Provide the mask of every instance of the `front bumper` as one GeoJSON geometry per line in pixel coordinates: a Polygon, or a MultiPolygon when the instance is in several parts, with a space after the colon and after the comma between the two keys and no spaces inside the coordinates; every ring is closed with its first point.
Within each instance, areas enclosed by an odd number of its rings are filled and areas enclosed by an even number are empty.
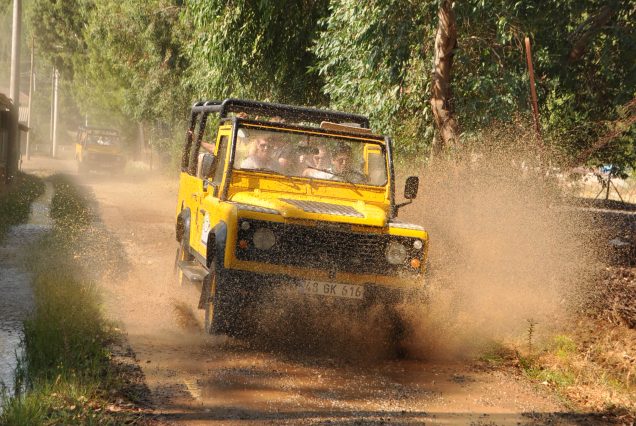
{"type": "Polygon", "coordinates": [[[126,162],[125,158],[121,156],[113,156],[101,155],[99,156],[93,156],[84,158],[84,165],[92,169],[115,169],[124,167],[126,162]]]}
{"type": "MultiPolygon", "coordinates": [[[[296,291],[301,294],[300,287],[307,278],[278,273],[268,273],[230,269],[223,269],[224,279],[230,281],[233,286],[248,294],[260,295],[264,293],[280,290],[296,291]]],[[[337,299],[343,303],[364,306],[369,306],[375,304],[398,304],[409,299],[418,297],[422,294],[423,286],[406,286],[402,287],[381,285],[371,282],[359,282],[355,285],[363,286],[364,290],[362,299],[356,299],[317,295],[306,295],[307,297],[337,299]]],[[[321,282],[339,284],[350,284],[336,280],[321,280],[321,282]]]]}

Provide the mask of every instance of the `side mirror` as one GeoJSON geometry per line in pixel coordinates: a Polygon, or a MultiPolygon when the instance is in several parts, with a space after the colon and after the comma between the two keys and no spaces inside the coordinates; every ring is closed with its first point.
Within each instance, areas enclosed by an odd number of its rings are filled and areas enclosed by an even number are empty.
{"type": "Polygon", "coordinates": [[[407,178],[405,185],[404,197],[410,200],[415,199],[417,195],[419,186],[419,177],[415,176],[411,176],[407,178]]]}
{"type": "Polygon", "coordinates": [[[214,170],[216,165],[216,157],[212,154],[204,154],[201,165],[201,177],[204,179],[210,177],[214,170]]]}

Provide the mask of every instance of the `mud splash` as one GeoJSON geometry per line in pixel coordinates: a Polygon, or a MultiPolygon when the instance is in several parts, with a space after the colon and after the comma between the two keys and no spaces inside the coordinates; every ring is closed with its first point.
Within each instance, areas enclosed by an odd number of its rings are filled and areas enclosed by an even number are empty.
{"type": "Polygon", "coordinates": [[[547,177],[514,156],[495,152],[473,156],[462,163],[438,164],[425,173],[423,196],[419,201],[419,209],[412,207],[404,216],[425,226],[431,237],[429,289],[431,303],[425,307],[408,307],[403,310],[415,329],[411,345],[415,352],[426,358],[451,358],[472,356],[495,342],[504,342],[523,347],[529,337],[540,341],[541,335],[557,328],[567,313],[569,300],[583,281],[594,261],[591,245],[586,245],[581,231],[591,226],[585,219],[561,208],[563,195],[553,179],[547,177]]]}

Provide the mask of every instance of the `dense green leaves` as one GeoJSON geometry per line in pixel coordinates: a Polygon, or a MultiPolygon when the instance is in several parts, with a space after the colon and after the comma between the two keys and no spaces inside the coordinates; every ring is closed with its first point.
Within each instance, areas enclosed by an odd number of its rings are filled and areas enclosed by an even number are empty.
{"type": "MultiPolygon", "coordinates": [[[[515,120],[529,113],[527,70],[525,62],[524,37],[529,35],[533,42],[543,128],[549,143],[571,156],[588,146],[603,133],[604,123],[616,118],[618,108],[633,97],[636,89],[635,5],[625,0],[609,3],[614,11],[608,24],[599,28],[589,39],[584,55],[575,63],[568,62],[568,53],[582,32],[576,28],[590,29],[590,25],[582,25],[607,3],[596,1],[552,0],[540,3],[499,1],[489,2],[475,0],[456,3],[458,43],[453,72],[454,104],[462,130],[471,133],[498,122],[515,120]]],[[[360,3],[343,0],[333,0],[329,17],[324,20],[325,29],[315,46],[319,59],[319,68],[326,82],[324,88],[337,106],[371,114],[377,126],[398,136],[398,147],[403,152],[418,152],[431,141],[431,121],[427,101],[430,95],[429,85],[437,1],[417,2],[405,0],[389,0],[360,3]]]]}
{"type": "MultiPolygon", "coordinates": [[[[134,122],[173,124],[176,129],[192,101],[233,96],[299,104],[325,106],[370,115],[374,128],[394,135],[399,154],[423,156],[434,137],[430,107],[432,59],[439,1],[435,0],[370,0],[364,3],[348,0],[210,0],[152,0],[148,2],[31,0],[30,23],[45,55],[62,69],[64,78],[73,84],[76,101],[92,117],[104,116],[104,111],[134,122]]],[[[541,2],[467,0],[455,3],[458,34],[453,70],[452,101],[463,135],[473,135],[498,123],[529,122],[530,105],[524,43],[526,35],[532,39],[544,141],[565,158],[574,158],[612,130],[621,116],[621,107],[636,96],[636,4],[629,0],[548,0],[541,2]]],[[[625,167],[634,163],[633,127],[589,158],[592,163],[613,162],[625,167]]]]}
{"type": "Polygon", "coordinates": [[[186,2],[183,18],[191,35],[187,43],[189,57],[192,61],[188,76],[187,83],[195,93],[204,98],[245,97],[274,101],[307,104],[315,104],[323,102],[320,79],[310,71],[316,60],[310,49],[317,32],[318,20],[327,14],[328,0],[268,0],[264,1],[242,0],[226,1],[222,0],[204,1],[191,0],[186,2]]]}
{"type": "Polygon", "coordinates": [[[435,30],[437,5],[434,1],[425,2],[396,0],[361,2],[336,0],[331,2],[329,16],[320,22],[325,26],[314,48],[319,59],[318,70],[325,79],[324,91],[328,94],[334,107],[368,114],[381,130],[398,134],[399,146],[403,151],[415,153],[430,139],[432,128],[430,109],[427,102],[430,96],[430,71],[435,30]]]}

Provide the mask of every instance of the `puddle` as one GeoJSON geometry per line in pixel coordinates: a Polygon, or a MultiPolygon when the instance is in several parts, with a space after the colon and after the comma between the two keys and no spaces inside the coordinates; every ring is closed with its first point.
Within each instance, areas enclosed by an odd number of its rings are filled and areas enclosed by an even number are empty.
{"type": "Polygon", "coordinates": [[[50,229],[49,207],[53,191],[52,186],[47,183],[46,192],[40,198],[33,203],[29,223],[13,227],[0,246],[0,383],[5,385],[10,394],[13,392],[13,376],[16,365],[16,355],[19,355],[19,344],[22,338],[22,323],[30,311],[33,304],[33,298],[30,283],[31,276],[20,266],[20,254],[29,245],[50,229]]]}

